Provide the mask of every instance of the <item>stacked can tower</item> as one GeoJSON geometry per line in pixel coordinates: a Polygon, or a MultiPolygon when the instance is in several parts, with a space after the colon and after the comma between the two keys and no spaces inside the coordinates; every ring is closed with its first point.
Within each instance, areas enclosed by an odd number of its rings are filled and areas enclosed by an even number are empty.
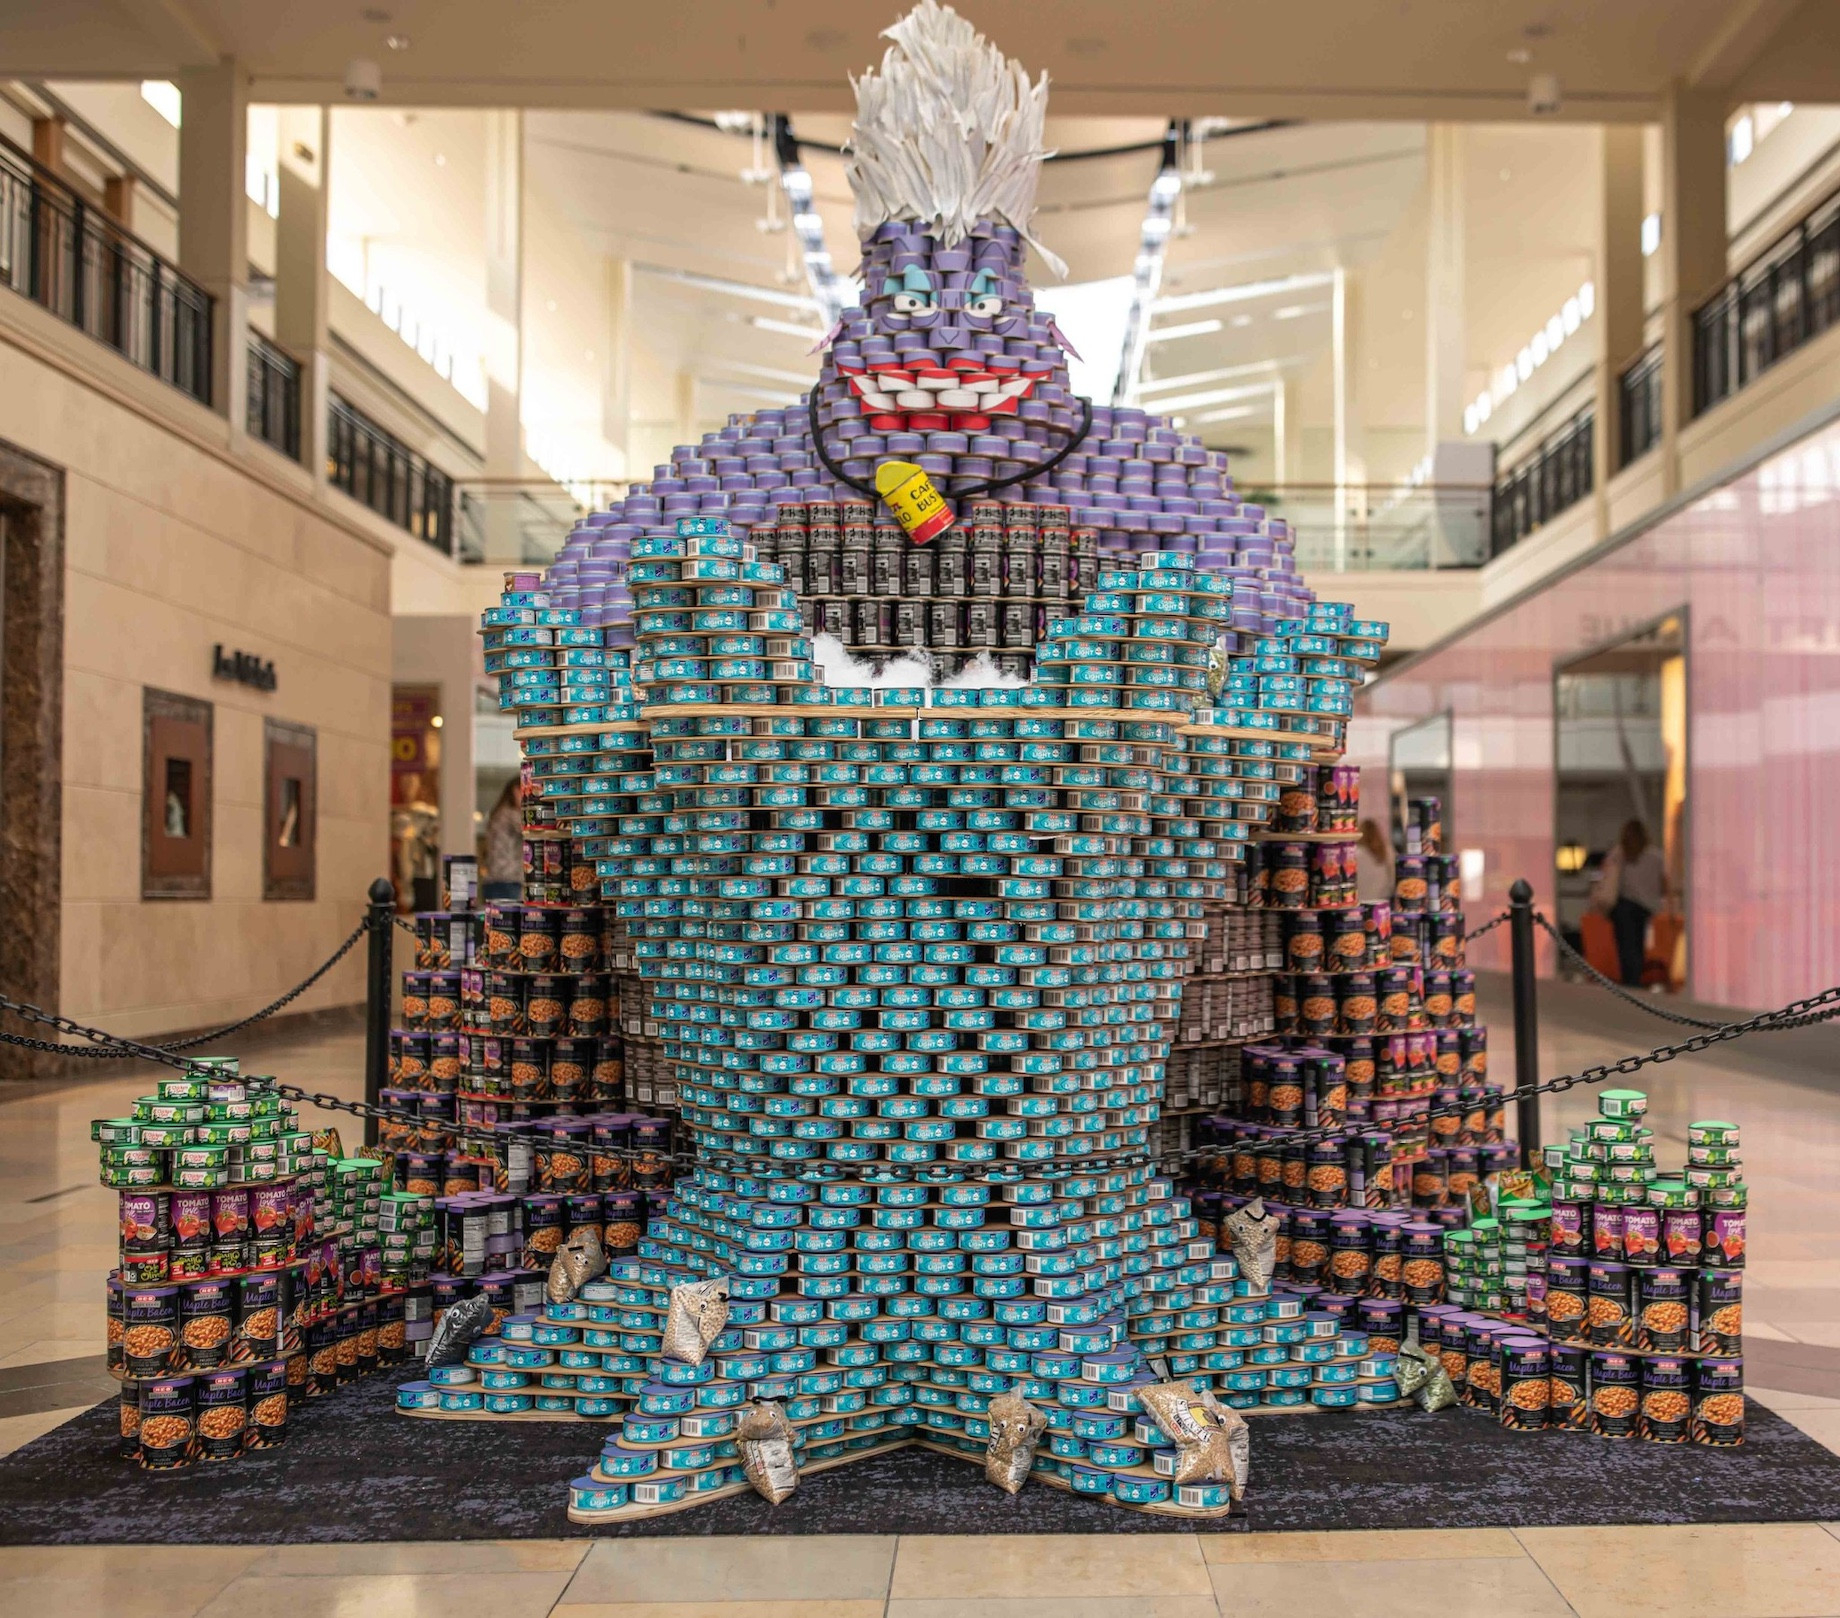
{"type": "Polygon", "coordinates": [[[131,1118],[96,1120],[103,1182],[119,1195],[120,1263],[108,1278],[107,1366],[121,1381],[121,1453],[151,1471],[229,1461],[248,1449],[274,1448],[286,1440],[288,1408],[407,1355],[412,1343],[405,1276],[386,1267],[379,1231],[380,1163],[339,1157],[317,1145],[269,1078],[239,1073],[235,1058],[198,1058],[187,1073],[158,1081],[155,1093],[137,1100],[131,1118]]]}
{"type": "MultiPolygon", "coordinates": [[[[826,1465],[908,1440],[981,1457],[988,1400],[1011,1387],[1040,1402],[1051,1424],[1037,1473],[1064,1486],[1148,1509],[1219,1513],[1225,1485],[1173,1486],[1173,1451],[1135,1408],[1154,1356],[1244,1408],[1387,1402],[1398,1388],[1349,1315],[1255,1294],[1149,1157],[1160,1124],[1162,1068],[1207,905],[1234,893],[1252,830],[1272,812],[1280,762],[1301,767],[1339,742],[1342,713],[1279,707],[1252,691],[1209,706],[1208,654],[1223,638],[1275,657],[1326,636],[1359,668],[1378,650],[1343,608],[1319,603],[1265,637],[1232,629],[1232,582],[1183,553],[1149,553],[1099,576],[1078,614],[1051,621],[1026,689],[865,691],[817,685],[797,595],[721,521],[692,517],[632,542],[633,693],[653,755],[629,812],[587,837],[619,943],[639,966],[700,1165],[651,1221],[637,1259],[473,1346],[468,1364],[403,1393],[412,1409],[523,1396],[539,1411],[573,1378],[619,1408],[621,1428],[571,1498],[583,1521],[672,1508],[744,1486],[734,1454],[734,1409],[749,1397],[784,1398],[804,1465],[826,1465]],[[670,1285],[707,1276],[727,1279],[731,1323],[698,1367],[660,1358],[670,1285]]],[[[519,726],[565,744],[615,715],[568,720],[551,711],[519,726]]],[[[567,612],[514,578],[505,611],[567,612]]]]}
{"type": "MultiPolygon", "coordinates": [[[[1390,901],[1360,903],[1356,891],[1357,773],[1340,764],[1320,764],[1288,781],[1248,865],[1247,911],[1227,913],[1228,924],[1250,941],[1231,957],[1237,980],[1270,984],[1269,1037],[1246,1040],[1222,1078],[1223,1106],[1196,1126],[1201,1185],[1217,1195],[1221,1215],[1259,1196],[1282,1217],[1279,1272],[1290,1284],[1400,1301],[1412,1299],[1401,1272],[1409,1258],[1436,1257],[1438,1230],[1462,1223],[1518,1161],[1515,1145],[1504,1138],[1505,1108],[1499,1088],[1487,1082],[1487,1029],[1476,1023],[1474,977],[1466,966],[1457,861],[1443,853],[1437,800],[1412,800],[1390,901]]],[[[1217,1204],[1203,1196],[1204,1218],[1217,1204]]]]}
{"type": "Polygon", "coordinates": [[[988,501],[969,502],[963,520],[930,545],[914,545],[886,508],[854,496],[839,502],[785,504],[751,532],[758,557],[778,562],[800,602],[806,633],[831,635],[863,656],[879,659],[924,650],[946,675],[983,653],[1006,673],[1025,677],[1049,616],[1075,610],[1096,581],[1100,563],[1099,530],[1072,527],[1069,507],[988,501]]]}
{"type": "MultiPolygon", "coordinates": [[[[477,902],[470,870],[448,879],[447,910],[416,917],[416,960],[403,977],[403,1026],[393,1041],[392,1087],[382,1098],[393,1116],[380,1131],[399,1192],[422,1200],[432,1231],[417,1277],[426,1284],[431,1325],[460,1300],[483,1294],[493,1303],[488,1331],[515,1343],[542,1302],[546,1274],[563,1245],[590,1235],[613,1257],[636,1252],[651,1207],[670,1182],[674,1095],[646,1030],[632,957],[602,900],[596,863],[621,816],[637,809],[635,770],[651,756],[631,693],[629,659],[579,607],[556,609],[530,589],[536,578],[514,576],[484,624],[485,658],[523,745],[524,883],[518,902],[477,902]]],[[[538,1393],[449,1367],[402,1391],[404,1411],[486,1418],[533,1414],[600,1417],[612,1409],[591,1379],[551,1381],[538,1393]]]]}
{"type": "Polygon", "coordinates": [[[1519,1195],[1501,1197],[1494,1215],[1445,1234],[1446,1303],[1420,1313],[1421,1340],[1438,1349],[1465,1402],[1518,1429],[1560,1428],[1662,1443],[1740,1444],[1744,1435],[1742,1309],[1747,1207],[1738,1125],[1713,1119],[1687,1125],[1687,1163],[1669,1176],[1657,1168],[1644,1093],[1610,1089],[1599,1096],[1599,1112],[1561,1144],[1547,1146],[1519,1195]]]}

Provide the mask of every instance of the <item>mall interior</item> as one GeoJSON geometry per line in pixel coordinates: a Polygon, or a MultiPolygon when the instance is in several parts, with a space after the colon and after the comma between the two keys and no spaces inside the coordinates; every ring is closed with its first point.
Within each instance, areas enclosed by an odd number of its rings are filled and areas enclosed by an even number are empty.
{"type": "Polygon", "coordinates": [[[0,16],[0,897],[0,1611],[364,1618],[491,1609],[505,1618],[1179,1618],[1456,1605],[1577,1618],[1840,1616],[1840,1031],[1840,861],[1818,847],[1840,789],[1840,11],[1825,0],[1200,3],[712,0],[688,8],[406,0],[291,7],[204,0],[23,0],[0,16]]]}

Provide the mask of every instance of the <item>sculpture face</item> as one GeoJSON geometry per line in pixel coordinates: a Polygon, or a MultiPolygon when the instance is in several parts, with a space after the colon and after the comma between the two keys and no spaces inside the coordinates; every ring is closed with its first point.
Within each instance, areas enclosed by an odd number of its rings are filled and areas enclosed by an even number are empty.
{"type": "Polygon", "coordinates": [[[946,247],[916,224],[878,225],[863,243],[863,309],[846,311],[824,364],[819,386],[820,424],[833,457],[848,458],[851,475],[867,477],[880,459],[915,458],[949,489],[990,479],[996,462],[1043,461],[1077,429],[1080,421],[1059,332],[1036,308],[1022,262],[1027,249],[1014,229],[986,222],[956,246],[946,247]]]}

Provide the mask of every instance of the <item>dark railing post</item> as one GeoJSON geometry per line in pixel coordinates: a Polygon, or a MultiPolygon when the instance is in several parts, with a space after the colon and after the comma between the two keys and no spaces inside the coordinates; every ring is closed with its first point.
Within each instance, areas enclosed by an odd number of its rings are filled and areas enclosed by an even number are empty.
{"type": "MultiPolygon", "coordinates": [[[[365,1102],[371,1108],[379,1107],[388,1069],[388,1054],[392,992],[391,967],[395,901],[394,887],[388,879],[379,877],[369,888],[369,929],[366,1013],[365,1102]]],[[[366,1144],[376,1144],[378,1123],[374,1115],[365,1117],[364,1130],[366,1144]]]]}
{"type": "Polygon", "coordinates": [[[162,262],[156,257],[151,264],[149,303],[149,348],[148,369],[156,376],[161,376],[162,342],[162,262]]]}
{"type": "MultiPolygon", "coordinates": [[[[1537,993],[1532,888],[1525,879],[1518,879],[1510,889],[1510,921],[1516,1090],[1538,1083],[1537,993]]],[[[1533,1165],[1541,1148],[1540,1096],[1523,1093],[1517,1099],[1517,1126],[1523,1167],[1533,1165]]]]}

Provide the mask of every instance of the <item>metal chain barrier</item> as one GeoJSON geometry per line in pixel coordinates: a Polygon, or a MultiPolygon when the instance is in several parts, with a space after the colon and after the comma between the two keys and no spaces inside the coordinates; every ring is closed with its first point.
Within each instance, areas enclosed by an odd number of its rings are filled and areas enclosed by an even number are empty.
{"type": "Polygon", "coordinates": [[[1511,918],[1511,911],[1504,910],[1476,929],[1466,934],[1464,942],[1467,944],[1485,936],[1492,931],[1508,922],[1511,918]]]}
{"type": "MultiPolygon", "coordinates": [[[[95,1060],[142,1059],[142,1051],[172,1053],[193,1049],[220,1040],[269,1018],[300,997],[343,960],[370,929],[367,917],[310,976],[268,1005],[242,1019],[208,1032],[164,1044],[126,1048],[126,1042],[104,1035],[104,1045],[75,1046],[56,1041],[36,1040],[0,1032],[0,1042],[45,1053],[95,1060]]],[[[0,1010],[8,1010],[28,1021],[42,1021],[42,1017],[32,1015],[38,1008],[28,1009],[0,995],[0,1010]]]]}
{"type": "MultiPolygon", "coordinates": [[[[0,1031],[0,1043],[53,1054],[146,1060],[195,1076],[218,1077],[217,1069],[180,1055],[181,1050],[214,1039],[261,1020],[299,996],[343,958],[372,925],[367,917],[314,974],[265,1009],[214,1033],[166,1046],[146,1044],[108,1033],[0,994],[0,1011],[83,1041],[92,1049],[0,1031]]],[[[1840,985],[1734,1024],[1713,1024],[1648,1007],[1669,1018],[1704,1030],[1676,1044],[1658,1047],[1537,1084],[1521,1085],[1500,1094],[1502,1104],[1525,1096],[1562,1093],[1580,1085],[1601,1084],[1754,1032],[1782,1031],[1840,1018],[1840,985]]],[[[1200,1147],[1159,1155],[1127,1152],[1035,1160],[968,1176],[993,1181],[1064,1169],[1099,1171],[1153,1161],[1163,1168],[1176,1168],[1196,1159],[1218,1155],[1220,1147],[1200,1147]]],[[[418,1130],[437,1120],[276,1082],[277,1094],[318,1108],[397,1123],[418,1130]]],[[[758,1172],[758,1161],[721,1149],[664,1154],[631,1148],[609,1148],[607,1155],[656,1162],[662,1157],[675,1164],[729,1165],[735,1172],[758,1172]]],[[[1349,1126],[1345,1123],[1264,1136],[1264,1145],[1300,1145],[1344,1136],[1349,1126]]],[[[452,1132],[462,1139],[510,1132],[511,1126],[455,1122],[452,1132]]],[[[1463,1109],[1431,1108],[1431,1119],[1460,1116],[1463,1109]]],[[[915,1178],[939,1172],[938,1168],[915,1165],[915,1178]]],[[[1476,937],[1507,919],[1505,912],[1477,932],[1476,937]]],[[[1551,924],[1536,912],[1535,919],[1557,939],[1551,924]]]]}
{"type": "Polygon", "coordinates": [[[1564,958],[1582,970],[1588,978],[1620,999],[1654,1016],[1674,1024],[1708,1030],[1724,1026],[1716,1021],[1694,1018],[1655,1004],[1650,997],[1635,993],[1603,974],[1566,940],[1558,928],[1541,912],[1535,911],[1532,919],[1553,941],[1564,958]]]}
{"type": "MultiPolygon", "coordinates": [[[[1714,1026],[1675,1045],[1661,1046],[1538,1084],[1518,1086],[1501,1094],[1503,1104],[1525,1096],[1562,1093],[1580,1085],[1597,1085],[1613,1078],[1631,1076],[1648,1066],[1699,1053],[1715,1045],[1754,1032],[1775,1032],[1840,1018],[1840,985],[1773,1011],[1740,1022],[1714,1026]]],[[[1293,1145],[1345,1135],[1348,1124],[1270,1134],[1261,1137],[1262,1144],[1293,1145]]],[[[1216,1155],[1222,1148],[1205,1146],[1176,1154],[1164,1161],[1183,1161],[1202,1156],[1216,1155]]],[[[1430,1109],[1429,1118],[1461,1116],[1462,1109],[1430,1109]]]]}

